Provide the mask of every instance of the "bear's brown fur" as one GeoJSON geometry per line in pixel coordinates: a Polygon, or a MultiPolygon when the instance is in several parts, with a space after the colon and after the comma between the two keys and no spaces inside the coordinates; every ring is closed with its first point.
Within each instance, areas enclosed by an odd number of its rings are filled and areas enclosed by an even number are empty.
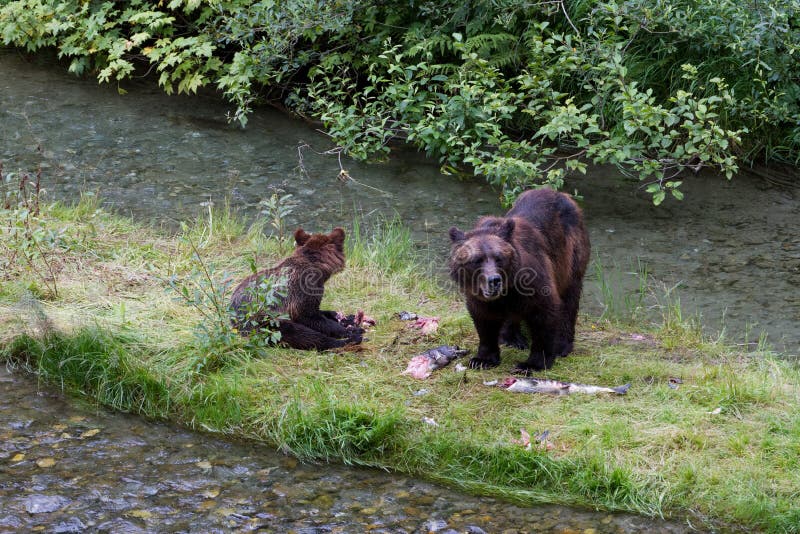
{"type": "Polygon", "coordinates": [[[523,349],[527,342],[520,329],[521,322],[527,323],[531,337],[529,358],[516,367],[521,371],[549,369],[557,356],[565,356],[571,352],[583,278],[590,256],[590,245],[581,210],[570,196],[547,189],[524,192],[504,217],[482,217],[474,229],[465,233],[454,227],[449,230],[452,246],[450,262],[451,275],[465,295],[467,307],[479,336],[478,354],[469,362],[472,368],[491,368],[500,363],[500,342],[523,349]]]}
{"type": "Polygon", "coordinates": [[[263,278],[285,279],[285,294],[277,305],[272,307],[272,312],[288,315],[288,319],[279,320],[279,327],[282,342],[296,349],[309,350],[323,350],[361,342],[363,331],[360,327],[346,328],[337,321],[335,312],[320,310],[325,282],[334,274],[343,270],[345,266],[344,244],[345,234],[344,229],[336,227],[330,234],[309,234],[299,227],[295,233],[296,248],[292,254],[274,267],[260,271],[244,279],[234,290],[231,300],[231,306],[236,316],[234,323],[244,335],[264,324],[265,314],[247,313],[255,289],[263,278]]]}

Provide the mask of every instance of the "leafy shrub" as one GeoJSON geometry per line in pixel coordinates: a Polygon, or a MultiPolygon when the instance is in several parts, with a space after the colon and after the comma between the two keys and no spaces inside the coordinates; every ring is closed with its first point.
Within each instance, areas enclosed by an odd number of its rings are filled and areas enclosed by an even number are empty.
{"type": "Polygon", "coordinates": [[[290,239],[286,224],[288,218],[300,203],[293,199],[293,194],[279,194],[279,192],[275,192],[267,199],[262,200],[259,204],[262,208],[261,213],[273,228],[274,237],[278,240],[279,250],[283,250],[290,239]]]}
{"type": "Polygon", "coordinates": [[[266,0],[128,0],[120,2],[69,2],[65,0],[0,0],[0,38],[6,43],[32,50],[54,46],[76,74],[92,73],[102,81],[119,83],[139,71],[155,70],[165,91],[191,92],[215,84],[236,107],[230,118],[245,124],[254,103],[262,99],[281,100],[298,113],[321,117],[333,139],[355,158],[385,158],[393,141],[409,142],[441,161],[444,173],[472,172],[499,186],[510,200],[520,189],[543,184],[560,187],[567,172],[585,172],[587,163],[609,163],[647,182],[645,188],[659,204],[668,194],[681,199],[679,173],[709,167],[730,176],[738,170],[738,160],[773,159],[797,161],[800,156],[799,5],[795,0],[771,0],[751,5],[732,1],[595,0],[535,3],[519,0],[460,2],[449,0],[391,3],[374,1],[266,0]]]}
{"type": "MultiPolygon", "coordinates": [[[[252,289],[253,297],[244,310],[244,317],[239,317],[236,311],[230,308],[229,302],[234,280],[222,272],[219,276],[215,268],[204,260],[193,243],[189,242],[192,252],[192,272],[187,276],[180,279],[174,276],[167,280],[167,288],[175,294],[175,298],[196,311],[201,317],[195,328],[196,345],[191,348],[192,371],[196,373],[218,371],[231,359],[231,355],[236,349],[257,350],[280,341],[279,321],[283,316],[270,309],[281,300],[285,286],[285,281],[265,279],[252,289]],[[241,321],[245,324],[252,323],[247,336],[243,337],[235,325],[241,321]]],[[[255,272],[255,264],[250,266],[255,272]]]]}
{"type": "Polygon", "coordinates": [[[33,177],[27,173],[4,173],[0,163],[0,227],[2,231],[0,241],[0,271],[8,275],[30,274],[43,285],[48,297],[58,298],[58,286],[57,282],[59,255],[68,249],[65,227],[54,228],[45,224],[40,216],[42,193],[40,168],[33,177]]]}

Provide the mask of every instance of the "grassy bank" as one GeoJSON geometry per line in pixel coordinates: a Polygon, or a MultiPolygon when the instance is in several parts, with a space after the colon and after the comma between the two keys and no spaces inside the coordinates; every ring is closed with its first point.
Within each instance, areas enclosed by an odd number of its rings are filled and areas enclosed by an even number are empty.
{"type": "Polygon", "coordinates": [[[524,353],[505,348],[502,366],[489,371],[456,372],[451,365],[422,382],[400,374],[412,355],[445,342],[476,349],[477,337],[458,295],[438,281],[415,258],[408,233],[400,224],[388,223],[372,234],[359,229],[348,235],[348,268],[328,284],[324,307],[353,312],[361,308],[378,321],[359,352],[316,353],[256,346],[238,338],[222,339],[197,326],[208,303],[201,292],[222,295],[231,282],[249,273],[248,264],[268,265],[282,255],[277,239],[263,238],[263,227],[248,227],[226,211],[211,212],[173,237],[102,211],[90,196],[75,207],[48,207],[39,218],[22,220],[19,212],[0,211],[0,249],[5,257],[0,291],[0,359],[116,409],[177,421],[188,426],[265,442],[307,461],[333,461],[382,467],[523,503],[551,502],[689,519],[695,527],[800,533],[800,373],[795,365],[765,351],[742,353],[720,342],[707,341],[671,313],[662,324],[627,327],[581,317],[575,352],[542,375],[561,380],[611,386],[632,383],[626,397],[518,395],[484,385],[484,381],[505,378],[524,353]],[[441,318],[437,333],[425,337],[394,316],[401,309],[441,318]],[[549,430],[549,445],[527,449],[516,443],[522,428],[533,435],[549,430]],[[15,225],[30,229],[34,243],[26,253],[24,234],[5,231],[15,225]],[[186,299],[167,288],[189,288],[186,299]]]}

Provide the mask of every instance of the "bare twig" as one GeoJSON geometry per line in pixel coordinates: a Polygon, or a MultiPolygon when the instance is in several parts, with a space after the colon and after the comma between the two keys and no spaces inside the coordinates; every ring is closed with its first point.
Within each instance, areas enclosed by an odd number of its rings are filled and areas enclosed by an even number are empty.
{"type": "Polygon", "coordinates": [[[298,147],[298,161],[300,170],[310,182],[312,179],[305,166],[303,156],[303,150],[309,150],[317,155],[326,156],[336,155],[339,168],[339,172],[337,176],[337,180],[344,183],[351,183],[371,189],[384,194],[389,194],[387,191],[377,188],[359,181],[352,177],[347,169],[343,165],[342,160],[342,156],[346,151],[345,147],[338,146],[326,151],[322,152],[315,151],[308,143],[302,142],[298,147]]]}
{"type": "Polygon", "coordinates": [[[579,31],[573,23],[566,10],[565,4],[566,3],[562,0],[558,2],[563,13],[567,21],[572,28],[576,35],[580,35],[579,31]]]}

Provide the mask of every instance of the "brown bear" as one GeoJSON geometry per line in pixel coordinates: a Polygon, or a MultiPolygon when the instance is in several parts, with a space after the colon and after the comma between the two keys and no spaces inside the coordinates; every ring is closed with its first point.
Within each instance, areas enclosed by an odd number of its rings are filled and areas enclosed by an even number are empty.
{"type": "Polygon", "coordinates": [[[523,321],[527,324],[531,337],[529,358],[517,365],[517,371],[550,369],[556,357],[569,355],[573,347],[575,326],[584,275],[590,256],[590,245],[581,210],[569,195],[546,189],[523,192],[505,217],[482,217],[474,229],[465,233],[453,226],[449,231],[452,244],[450,263],[451,276],[465,294],[467,307],[479,336],[478,354],[470,361],[471,368],[492,368],[500,363],[500,343],[524,349],[527,343],[519,327],[523,321]]]}
{"type": "Polygon", "coordinates": [[[234,325],[244,334],[249,334],[267,320],[265,314],[253,313],[251,302],[255,291],[260,282],[266,278],[278,279],[284,278],[285,288],[277,306],[271,308],[273,312],[288,315],[288,319],[281,319],[278,324],[282,342],[294,348],[304,350],[324,350],[362,341],[363,329],[357,326],[345,327],[336,320],[336,312],[320,310],[325,282],[334,274],[343,270],[345,266],[344,244],[345,234],[344,229],[336,227],[330,234],[309,234],[299,227],[295,232],[296,247],[293,254],[274,267],[260,271],[246,278],[234,289],[231,300],[231,308],[235,313],[234,325]]]}

